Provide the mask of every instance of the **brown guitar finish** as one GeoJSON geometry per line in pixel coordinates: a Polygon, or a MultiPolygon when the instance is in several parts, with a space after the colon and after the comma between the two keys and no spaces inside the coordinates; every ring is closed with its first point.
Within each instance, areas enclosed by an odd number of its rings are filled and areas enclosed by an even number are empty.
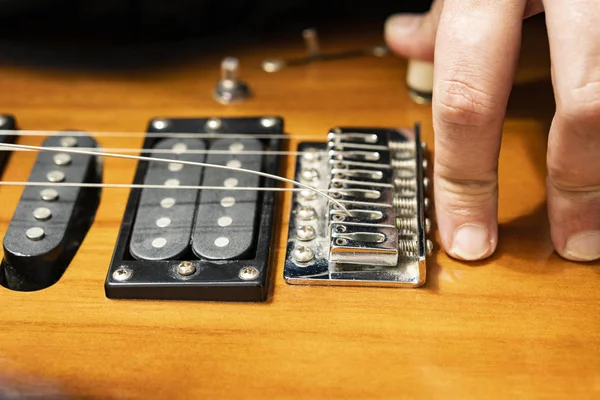
{"type": "MultiPolygon", "coordinates": [[[[264,304],[228,304],[195,302],[119,301],[105,299],[103,285],[129,191],[125,189],[104,189],[96,220],[74,260],[58,284],[39,292],[19,293],[0,288],[0,385],[11,385],[48,394],[57,388],[72,398],[112,399],[273,398],[456,398],[600,398],[600,264],[579,264],[560,259],[551,246],[546,212],[544,179],[547,132],[554,108],[544,36],[536,29],[528,38],[507,117],[500,160],[500,243],[496,254],[486,262],[464,263],[448,258],[438,245],[429,261],[427,285],[419,289],[397,289],[288,286],[282,278],[290,194],[280,196],[279,245],[272,298],[264,304]]],[[[255,98],[234,106],[218,105],[211,96],[222,54],[159,71],[105,75],[80,72],[64,72],[0,66],[0,111],[15,114],[22,129],[70,129],[142,132],[150,118],[158,116],[206,116],[283,115],[293,149],[299,140],[324,140],[329,129],[337,125],[411,126],[416,121],[422,121],[424,139],[433,147],[431,108],[411,103],[404,83],[406,61],[394,57],[354,59],[290,68],[271,75],[260,70],[260,61],[273,55],[292,56],[298,53],[283,45],[234,51],[242,63],[242,75],[255,91],[255,98]]],[[[2,179],[26,181],[36,154],[23,152],[13,155],[2,179]]],[[[131,183],[136,162],[106,159],[104,182],[131,183]]],[[[0,232],[3,236],[21,194],[21,187],[1,187],[0,232]]],[[[338,43],[339,50],[371,45],[381,38],[376,31],[338,43]]],[[[99,138],[102,147],[140,147],[143,139],[99,138]]],[[[21,137],[19,143],[40,145],[42,137],[21,137]]],[[[293,176],[293,157],[287,158],[285,175],[293,176]]]]}

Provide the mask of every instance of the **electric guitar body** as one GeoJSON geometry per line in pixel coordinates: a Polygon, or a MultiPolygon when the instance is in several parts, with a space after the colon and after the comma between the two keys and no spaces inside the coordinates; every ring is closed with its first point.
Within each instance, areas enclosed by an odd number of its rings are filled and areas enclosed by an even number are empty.
{"type": "MultiPolygon", "coordinates": [[[[11,393],[60,399],[329,398],[595,398],[600,396],[600,264],[567,262],[552,250],[545,204],[545,161],[547,134],[553,111],[549,68],[543,38],[535,28],[525,49],[506,119],[500,163],[499,246],[493,258],[468,264],[446,256],[437,235],[431,184],[434,148],[431,107],[412,102],[405,85],[406,61],[392,56],[323,61],[266,74],[260,62],[276,54],[293,57],[297,50],[281,45],[226,50],[179,65],[136,73],[99,74],[77,71],[52,71],[1,65],[0,114],[6,116],[2,132],[18,129],[6,142],[55,149],[41,152],[7,147],[2,182],[45,182],[48,186],[0,185],[0,231],[4,246],[0,293],[0,398],[11,393]],[[254,97],[233,105],[221,105],[212,98],[221,58],[233,54],[241,60],[243,77],[254,97]],[[302,186],[293,191],[266,190],[293,186],[267,177],[195,164],[200,163],[243,168],[293,179],[332,195],[330,200],[302,186]],[[147,157],[143,159],[98,156],[112,152],[147,157]],[[184,189],[198,185],[222,187],[212,190],[184,189]],[[32,131],[47,131],[46,135],[27,135],[32,131]],[[134,154],[117,149],[144,149],[134,154]],[[180,132],[199,134],[181,138],[180,132]],[[236,190],[252,186],[263,190],[236,190]]],[[[380,42],[380,32],[364,32],[335,43],[346,51],[380,42]]]]}

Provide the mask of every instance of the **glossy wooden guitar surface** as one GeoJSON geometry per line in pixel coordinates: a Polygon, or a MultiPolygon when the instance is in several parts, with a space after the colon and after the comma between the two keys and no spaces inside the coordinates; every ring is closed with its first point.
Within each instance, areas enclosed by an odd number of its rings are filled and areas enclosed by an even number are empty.
{"type": "MultiPolygon", "coordinates": [[[[105,298],[103,286],[128,194],[126,189],[104,189],[96,220],[75,258],[59,283],[40,292],[18,293],[0,287],[0,383],[50,394],[56,388],[71,398],[115,399],[266,398],[597,398],[600,394],[600,265],[571,263],[554,254],[549,237],[544,188],[546,142],[553,106],[545,39],[536,28],[528,36],[505,126],[500,165],[500,242],[497,253],[486,262],[464,263],[448,258],[438,245],[428,263],[428,281],[422,289],[398,289],[287,286],[282,277],[290,194],[280,196],[275,282],[269,302],[258,304],[152,301],[116,301],[105,298]]],[[[434,146],[430,108],[411,103],[404,84],[406,61],[394,57],[354,59],[287,69],[270,76],[259,69],[261,59],[297,51],[278,46],[237,50],[243,77],[255,91],[255,98],[235,106],[221,106],[210,99],[222,53],[161,71],[104,75],[81,72],[64,72],[0,66],[0,111],[15,114],[22,129],[144,132],[148,119],[159,116],[284,116],[292,150],[299,140],[325,140],[326,131],[337,125],[411,126],[416,121],[422,121],[424,140],[434,146]]],[[[135,161],[106,159],[104,182],[130,183],[134,177],[135,161]]],[[[13,155],[2,179],[26,181],[36,154],[23,152],[13,155]]],[[[21,194],[21,187],[1,187],[0,234],[4,234],[21,194]]],[[[339,47],[349,49],[381,39],[379,31],[338,42],[339,47]]],[[[102,147],[141,147],[142,138],[119,139],[99,138],[102,147]]],[[[294,158],[287,157],[285,175],[293,177],[294,158]]],[[[41,144],[42,138],[19,138],[19,144],[41,144]]]]}

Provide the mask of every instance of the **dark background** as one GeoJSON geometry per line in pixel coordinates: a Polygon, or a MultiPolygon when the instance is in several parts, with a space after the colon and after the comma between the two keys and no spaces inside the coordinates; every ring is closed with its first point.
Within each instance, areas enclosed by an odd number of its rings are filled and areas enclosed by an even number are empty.
{"type": "Polygon", "coordinates": [[[61,66],[117,68],[153,63],[156,59],[155,54],[163,54],[169,49],[168,60],[163,56],[161,62],[168,62],[232,45],[255,44],[262,41],[293,34],[299,36],[301,30],[307,27],[314,27],[321,31],[335,32],[337,27],[362,29],[366,26],[381,26],[382,33],[385,20],[389,15],[400,12],[424,12],[430,7],[430,0],[373,0],[358,2],[336,0],[328,1],[306,0],[229,0],[225,1],[187,0],[0,0],[0,62],[35,64],[37,66],[61,66]]]}
{"type": "Polygon", "coordinates": [[[305,25],[334,24],[354,19],[382,21],[390,14],[402,11],[420,12],[429,9],[429,0],[373,0],[357,2],[334,0],[328,1],[306,0],[235,0],[217,1],[195,0],[0,0],[0,28],[2,33],[13,35],[112,35],[125,33],[137,37],[177,37],[224,33],[257,31],[282,32],[305,25]]]}

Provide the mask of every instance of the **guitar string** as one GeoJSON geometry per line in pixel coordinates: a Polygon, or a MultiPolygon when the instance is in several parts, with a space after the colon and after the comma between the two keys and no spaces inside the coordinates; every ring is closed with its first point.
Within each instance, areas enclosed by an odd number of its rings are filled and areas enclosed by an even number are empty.
{"type": "MultiPolygon", "coordinates": [[[[180,190],[206,190],[243,191],[252,191],[295,192],[306,191],[306,189],[298,188],[287,188],[251,187],[239,187],[191,185],[180,185],[176,186],[145,184],[130,184],[108,183],[80,183],[58,182],[41,182],[19,181],[0,181],[0,186],[20,186],[43,187],[72,187],[95,188],[118,188],[141,189],[157,189],[180,190]]],[[[317,189],[318,192],[325,193],[325,192],[317,189]]]]}
{"type": "MultiPolygon", "coordinates": [[[[112,138],[120,138],[124,139],[135,138],[225,138],[234,138],[241,139],[245,138],[266,139],[280,139],[289,140],[293,138],[287,134],[249,133],[238,132],[226,133],[204,133],[182,132],[149,132],[145,133],[133,132],[91,132],[69,131],[27,130],[0,130],[0,135],[5,136],[22,136],[35,137],[58,136],[87,137],[112,138]]],[[[309,137],[315,135],[305,135],[309,137]]]]}
{"type": "Polygon", "coordinates": [[[14,144],[2,144],[2,146],[17,149],[24,149],[60,153],[67,153],[106,157],[117,158],[146,161],[153,161],[167,163],[174,163],[202,167],[228,170],[236,172],[248,173],[264,177],[270,179],[277,180],[297,186],[311,191],[327,199],[336,205],[349,216],[352,214],[337,200],[330,196],[307,184],[283,177],[259,171],[255,171],[251,170],[208,163],[169,159],[154,157],[138,156],[92,151],[88,151],[69,148],[53,148],[38,146],[14,144]]]}
{"type": "MultiPolygon", "coordinates": [[[[142,148],[100,148],[103,151],[113,153],[133,153],[150,152],[156,154],[175,154],[179,155],[190,154],[206,154],[229,155],[284,155],[301,156],[307,154],[325,154],[328,152],[323,150],[309,151],[277,151],[265,150],[261,151],[247,150],[200,150],[192,149],[184,150],[164,149],[142,148]]],[[[3,148],[4,144],[0,144],[0,151],[35,152],[35,150],[8,148],[3,148]]],[[[80,150],[91,151],[98,151],[99,148],[87,147],[76,147],[80,150]]],[[[60,149],[65,149],[65,147],[45,146],[45,148],[60,149]]]]}

